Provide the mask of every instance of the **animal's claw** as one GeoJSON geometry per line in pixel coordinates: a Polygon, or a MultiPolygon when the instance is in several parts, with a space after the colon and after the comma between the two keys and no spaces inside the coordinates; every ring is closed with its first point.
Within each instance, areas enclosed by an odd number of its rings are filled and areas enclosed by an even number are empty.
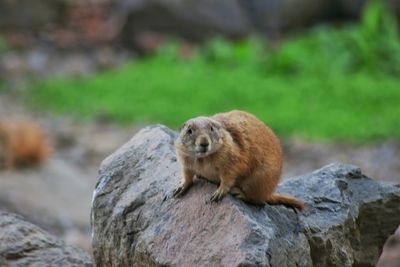
{"type": "Polygon", "coordinates": [[[173,197],[177,197],[181,195],[183,192],[183,188],[184,187],[180,186],[178,187],[173,191],[172,195],[173,197]]]}
{"type": "Polygon", "coordinates": [[[223,199],[223,198],[226,194],[227,193],[226,190],[218,189],[212,194],[212,195],[210,199],[210,202],[217,202],[223,199]]]}
{"type": "Polygon", "coordinates": [[[183,195],[187,191],[190,186],[184,185],[186,184],[181,184],[173,191],[172,196],[175,197],[179,197],[183,195]]]}

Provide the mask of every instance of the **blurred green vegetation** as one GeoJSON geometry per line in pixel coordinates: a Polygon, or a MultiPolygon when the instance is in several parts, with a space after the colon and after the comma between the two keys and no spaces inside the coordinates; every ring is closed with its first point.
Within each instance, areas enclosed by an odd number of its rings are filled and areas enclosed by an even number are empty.
{"type": "Polygon", "coordinates": [[[116,70],[97,74],[86,79],[54,79],[37,83],[28,90],[30,103],[58,113],[72,114],[78,117],[91,118],[101,114],[121,122],[156,122],[175,127],[191,117],[236,109],[242,109],[254,113],[270,125],[281,135],[299,135],[309,138],[329,138],[359,141],[400,136],[400,39],[395,20],[379,1],[373,1],[366,7],[360,24],[338,27],[325,25],[315,28],[304,34],[284,40],[280,46],[274,48],[258,38],[232,43],[216,38],[195,50],[190,57],[182,56],[180,42],[166,44],[154,55],[132,62],[116,70]]]}

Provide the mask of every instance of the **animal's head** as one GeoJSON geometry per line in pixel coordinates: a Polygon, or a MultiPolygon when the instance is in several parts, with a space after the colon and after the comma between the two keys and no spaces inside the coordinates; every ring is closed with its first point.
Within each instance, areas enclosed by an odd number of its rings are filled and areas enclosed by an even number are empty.
{"type": "Polygon", "coordinates": [[[210,155],[214,153],[223,145],[223,141],[224,135],[223,129],[220,123],[214,120],[207,117],[198,117],[189,120],[182,125],[179,136],[175,142],[175,145],[178,151],[190,157],[202,158],[210,155]]]}

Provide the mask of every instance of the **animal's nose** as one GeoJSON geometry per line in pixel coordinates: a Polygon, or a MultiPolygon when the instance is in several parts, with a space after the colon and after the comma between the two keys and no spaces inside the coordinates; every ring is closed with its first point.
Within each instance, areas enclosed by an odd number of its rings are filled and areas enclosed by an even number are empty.
{"type": "Polygon", "coordinates": [[[205,142],[200,143],[200,146],[203,148],[207,148],[209,144],[207,141],[205,142]]]}
{"type": "Polygon", "coordinates": [[[205,149],[209,146],[209,142],[207,137],[203,136],[201,136],[198,140],[198,144],[201,148],[205,149]]]}

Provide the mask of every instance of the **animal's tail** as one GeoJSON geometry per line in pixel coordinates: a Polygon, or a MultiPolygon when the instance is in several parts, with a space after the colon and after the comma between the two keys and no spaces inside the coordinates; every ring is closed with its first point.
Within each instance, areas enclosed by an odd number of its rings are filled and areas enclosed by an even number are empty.
{"type": "Polygon", "coordinates": [[[281,204],[295,208],[301,211],[304,209],[304,203],[301,201],[293,197],[287,195],[279,194],[274,194],[268,199],[267,203],[272,204],[281,204]]]}

